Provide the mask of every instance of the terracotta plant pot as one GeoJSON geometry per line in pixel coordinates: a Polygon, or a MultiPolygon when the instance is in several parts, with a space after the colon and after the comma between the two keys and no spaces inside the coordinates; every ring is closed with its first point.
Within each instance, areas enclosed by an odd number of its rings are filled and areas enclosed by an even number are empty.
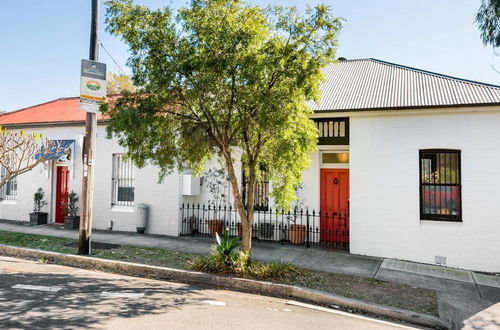
{"type": "Polygon", "coordinates": [[[216,233],[218,233],[220,237],[223,233],[224,227],[224,221],[222,220],[208,220],[208,226],[210,234],[210,235],[215,236],[216,233]]]}
{"type": "Polygon", "coordinates": [[[292,224],[294,225],[290,225],[289,231],[290,241],[291,243],[296,244],[304,244],[306,235],[306,226],[304,225],[300,225],[292,224]]]}

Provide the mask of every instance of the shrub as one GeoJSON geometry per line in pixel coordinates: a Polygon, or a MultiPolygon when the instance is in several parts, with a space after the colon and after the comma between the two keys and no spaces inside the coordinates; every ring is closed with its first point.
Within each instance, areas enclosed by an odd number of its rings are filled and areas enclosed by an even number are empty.
{"type": "Polygon", "coordinates": [[[33,212],[36,213],[40,213],[42,209],[47,203],[45,200],[45,193],[43,189],[42,188],[38,188],[37,192],[34,195],[34,205],[33,212]]]}
{"type": "Polygon", "coordinates": [[[74,191],[71,191],[68,196],[68,201],[66,207],[66,211],[67,215],[73,217],[77,216],[79,208],[78,203],[79,199],[77,195],[74,191]]]}
{"type": "Polygon", "coordinates": [[[217,232],[216,237],[217,244],[213,248],[213,255],[218,257],[228,266],[233,266],[238,258],[238,254],[236,249],[241,245],[239,239],[230,237],[230,233],[228,228],[226,228],[222,237],[222,239],[217,232]]]}
{"type": "Polygon", "coordinates": [[[231,238],[227,227],[223,236],[216,235],[217,244],[213,248],[211,256],[195,258],[191,265],[192,269],[198,271],[228,275],[232,275],[251,278],[269,280],[285,280],[296,276],[300,274],[300,269],[289,263],[284,264],[280,263],[264,263],[256,261],[250,261],[250,254],[241,251],[238,253],[237,249],[240,245],[238,238],[231,238]]]}

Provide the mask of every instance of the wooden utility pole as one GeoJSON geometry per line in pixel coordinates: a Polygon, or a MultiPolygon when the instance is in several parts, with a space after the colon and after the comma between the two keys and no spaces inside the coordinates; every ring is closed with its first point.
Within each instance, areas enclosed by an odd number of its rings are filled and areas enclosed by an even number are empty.
{"type": "MultiPolygon", "coordinates": [[[[79,247],[78,252],[83,255],[87,255],[91,253],[92,212],[93,200],[94,176],[94,165],[97,124],[97,114],[92,112],[86,112],[85,132],[82,155],[83,161],[83,172],[82,185],[81,202],[82,208],[80,226],[79,247]]],[[[99,4],[99,0],[91,0],[92,4],[91,25],[90,37],[89,60],[98,61],[99,54],[98,35],[98,26],[99,4]]]]}

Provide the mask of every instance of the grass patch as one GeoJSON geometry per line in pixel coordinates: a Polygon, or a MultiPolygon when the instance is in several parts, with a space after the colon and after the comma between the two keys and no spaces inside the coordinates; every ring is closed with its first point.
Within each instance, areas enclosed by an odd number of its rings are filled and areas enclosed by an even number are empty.
{"type": "MultiPolygon", "coordinates": [[[[348,275],[308,270],[289,264],[252,262],[245,274],[236,274],[231,269],[221,270],[220,264],[214,264],[210,257],[189,253],[178,252],[160,249],[130,246],[120,246],[113,249],[93,249],[93,256],[99,258],[132,262],[188,270],[194,269],[202,271],[264,280],[316,289],[335,294],[372,303],[385,305],[431,315],[438,315],[437,308],[437,299],[434,291],[388,282],[348,275]]],[[[40,235],[8,232],[0,231],[0,244],[39,249],[41,250],[71,254],[76,254],[76,247],[64,246],[76,242],[70,239],[40,235]]]]}

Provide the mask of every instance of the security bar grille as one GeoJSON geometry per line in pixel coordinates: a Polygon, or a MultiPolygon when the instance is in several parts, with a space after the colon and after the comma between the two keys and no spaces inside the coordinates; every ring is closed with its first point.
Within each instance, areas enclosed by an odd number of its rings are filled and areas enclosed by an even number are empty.
{"type": "Polygon", "coordinates": [[[112,191],[112,205],[127,206],[133,206],[134,204],[135,181],[134,170],[133,162],[129,159],[125,158],[125,154],[113,154],[113,160],[112,191]]]}
{"type": "MultiPolygon", "coordinates": [[[[13,178],[8,182],[1,188],[0,189],[0,199],[11,200],[16,200],[17,198],[17,176],[13,178]]],[[[4,166],[0,166],[0,175],[1,179],[5,178],[7,175],[7,170],[4,166]]]]}
{"type": "MultiPolygon", "coordinates": [[[[269,208],[269,180],[265,165],[260,165],[260,180],[255,182],[254,191],[254,211],[267,211],[269,208]]],[[[244,171],[242,171],[243,183],[243,200],[245,201],[245,205],[248,205],[248,183],[244,171]]]]}
{"type": "Polygon", "coordinates": [[[461,182],[461,152],[458,150],[442,150],[432,149],[430,150],[420,150],[420,214],[422,220],[462,221],[461,182]]]}

